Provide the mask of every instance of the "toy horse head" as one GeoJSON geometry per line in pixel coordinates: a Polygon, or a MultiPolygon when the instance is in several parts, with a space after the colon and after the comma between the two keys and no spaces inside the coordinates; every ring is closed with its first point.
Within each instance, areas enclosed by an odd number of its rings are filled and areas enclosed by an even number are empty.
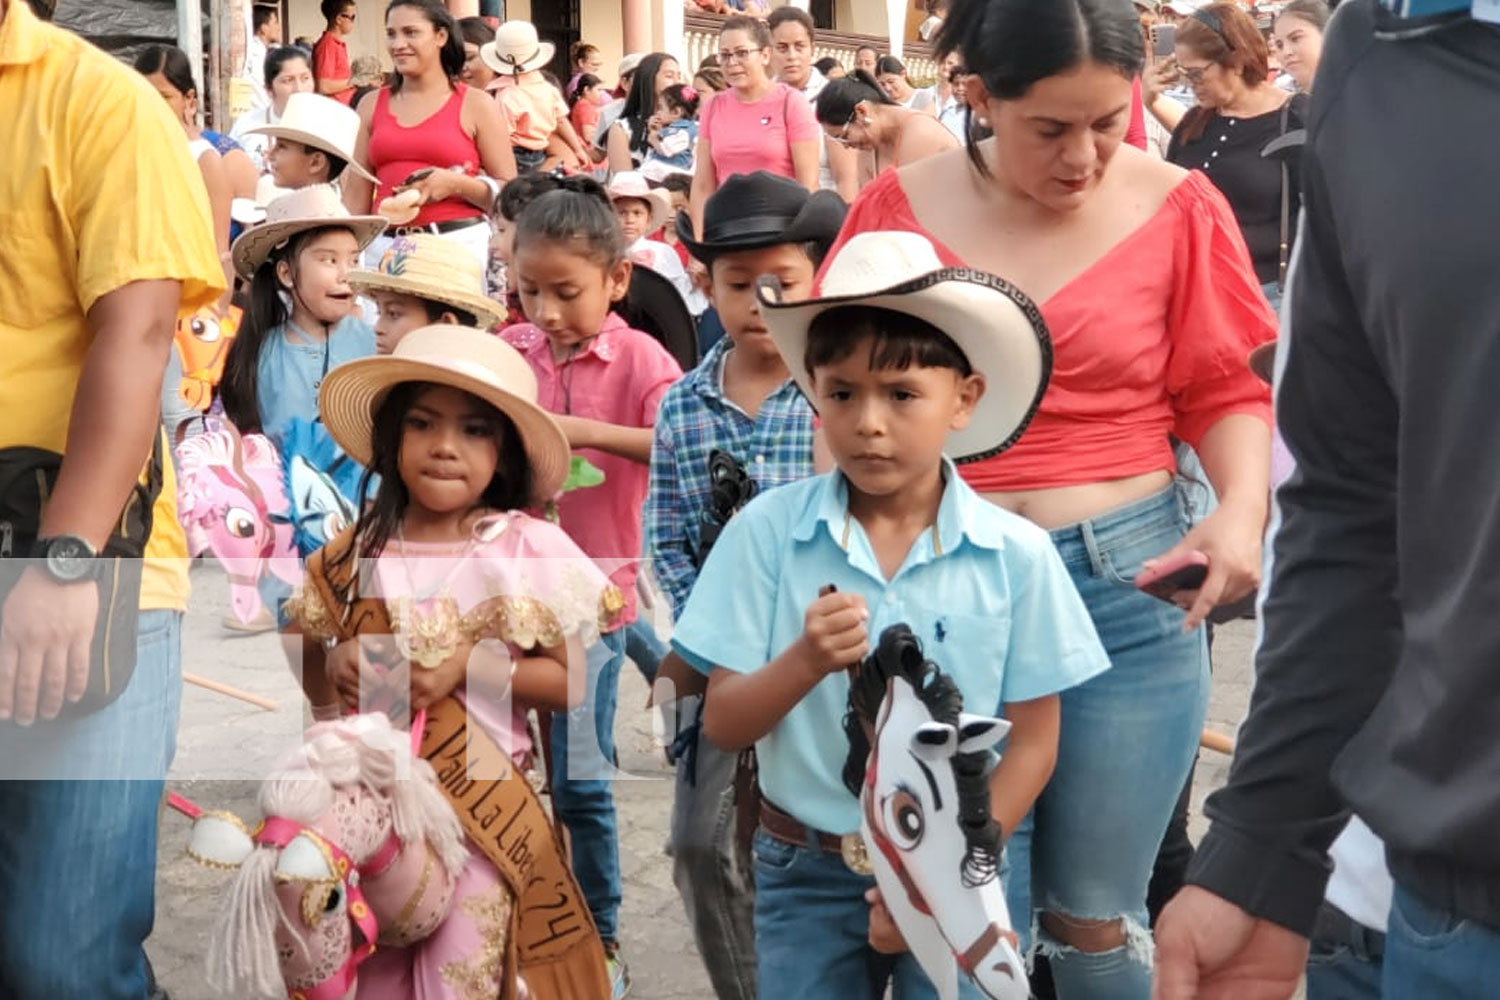
{"type": "Polygon", "coordinates": [[[231,306],[222,318],[213,308],[205,307],[179,321],[175,333],[175,345],[181,359],[183,374],[179,392],[182,398],[188,405],[200,411],[206,411],[212,402],[214,390],[220,383],[229,348],[237,332],[242,313],[238,307],[231,306]]]}
{"type": "Polygon", "coordinates": [[[274,446],[262,434],[241,435],[231,424],[210,420],[208,432],[184,440],[177,448],[180,463],[179,512],[193,554],[210,551],[224,567],[230,580],[232,610],[239,621],[249,623],[258,616],[262,604],[256,586],[267,567],[292,583],[297,576],[291,529],[283,523],[287,502],[281,487],[281,465],[274,446]]]}
{"type": "Polygon", "coordinates": [[[355,521],[356,503],[363,468],[344,453],[321,423],[297,418],[289,422],[282,440],[285,463],[284,489],[291,505],[285,519],[291,526],[298,551],[306,558],[355,521]]]}
{"type": "Polygon", "coordinates": [[[377,945],[407,946],[430,935],[449,915],[457,876],[468,858],[460,824],[438,787],[431,765],[412,754],[409,735],[395,730],[382,714],[367,714],[311,727],[305,745],[283,758],[262,787],[259,801],[266,818],[251,831],[232,814],[206,812],[195,822],[188,854],[207,865],[238,870],[235,882],[210,944],[209,977],[214,987],[229,995],[268,995],[280,991],[305,1000],[345,1000],[356,994],[358,966],[377,945]]]}
{"type": "Polygon", "coordinates": [[[844,782],[861,801],[861,828],[882,896],[910,948],[945,1000],[957,998],[959,969],[992,1000],[1022,1000],[1030,995],[1024,965],[1017,951],[998,870],[1001,831],[990,815],[988,780],[992,746],[1010,730],[1008,721],[962,713],[962,696],[955,684],[923,656],[919,641],[904,624],[884,630],[877,647],[852,682],[845,725],[851,748],[844,770],[844,782]]]}

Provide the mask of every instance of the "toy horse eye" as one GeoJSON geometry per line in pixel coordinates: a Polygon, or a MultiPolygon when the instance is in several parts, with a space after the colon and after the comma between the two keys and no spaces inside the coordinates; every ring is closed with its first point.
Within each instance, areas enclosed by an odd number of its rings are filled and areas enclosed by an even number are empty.
{"type": "Polygon", "coordinates": [[[249,511],[236,507],[230,507],[224,515],[224,522],[227,529],[234,536],[240,538],[249,538],[255,534],[256,521],[249,511]]]}
{"type": "Polygon", "coordinates": [[[325,539],[331,540],[341,533],[346,526],[344,520],[338,513],[330,512],[323,517],[323,535],[325,539]]]}
{"type": "Polygon", "coordinates": [[[324,909],[324,913],[333,913],[337,911],[342,903],[342,886],[336,886],[329,892],[324,909]]]}
{"type": "Polygon", "coordinates": [[[219,325],[215,322],[198,319],[193,319],[190,324],[193,335],[199,340],[205,343],[212,343],[218,340],[220,335],[219,325]]]}
{"type": "Polygon", "coordinates": [[[904,789],[898,789],[886,800],[888,832],[897,847],[903,850],[912,850],[920,843],[924,832],[925,820],[921,803],[913,794],[904,789]]]}

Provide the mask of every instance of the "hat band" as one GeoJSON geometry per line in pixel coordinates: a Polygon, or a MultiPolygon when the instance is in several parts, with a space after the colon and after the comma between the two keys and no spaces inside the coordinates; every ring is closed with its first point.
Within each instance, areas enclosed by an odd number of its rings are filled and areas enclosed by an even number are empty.
{"type": "Polygon", "coordinates": [[[788,229],[796,221],[796,216],[784,216],[762,215],[736,218],[730,223],[710,228],[706,226],[704,238],[700,241],[706,244],[737,239],[754,238],[778,235],[788,229]]]}
{"type": "Polygon", "coordinates": [[[510,65],[515,72],[519,73],[522,66],[538,56],[541,52],[540,44],[527,55],[523,58],[518,58],[510,54],[503,54],[499,56],[500,60],[510,65]]]}

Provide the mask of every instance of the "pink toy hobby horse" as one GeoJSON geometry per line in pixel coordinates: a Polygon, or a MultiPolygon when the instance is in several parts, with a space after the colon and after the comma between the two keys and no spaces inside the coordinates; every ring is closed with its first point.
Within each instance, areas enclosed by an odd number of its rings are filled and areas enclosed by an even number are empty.
{"type": "Polygon", "coordinates": [[[461,979],[466,995],[500,997],[504,971],[497,960],[463,961],[476,952],[504,954],[505,920],[494,926],[450,920],[455,913],[510,907],[492,866],[468,850],[461,825],[427,761],[413,754],[410,735],[393,728],[384,714],[372,713],[312,726],[304,746],[284,757],[260,790],[260,804],[266,818],[251,832],[232,814],[205,812],[195,822],[188,853],[208,865],[238,869],[210,947],[209,982],[224,994],[237,997],[286,995],[296,1000],[348,1000],[354,996],[408,999],[416,994],[413,969],[423,950],[443,946],[454,961],[441,966],[443,980],[461,979]],[[455,952],[449,932],[451,926],[466,936],[455,952]]]}
{"type": "Polygon", "coordinates": [[[1001,831],[990,815],[988,779],[990,748],[1010,730],[1005,720],[961,713],[962,696],[954,682],[924,658],[919,641],[905,625],[894,625],[882,632],[879,645],[852,678],[845,727],[851,746],[843,774],[845,784],[861,801],[861,830],[880,892],[911,952],[937,988],[940,1000],[957,1000],[960,969],[986,997],[996,1000],[1026,1000],[1030,993],[1023,962],[1016,949],[1003,888],[998,876],[1001,831]]]}
{"type": "Polygon", "coordinates": [[[267,570],[293,585],[300,579],[292,528],[287,519],[288,503],[282,485],[281,464],[275,446],[260,434],[242,435],[229,423],[210,420],[208,432],[187,439],[177,448],[180,463],[179,512],[192,554],[211,552],[225,569],[230,583],[232,612],[236,620],[247,625],[261,616],[263,605],[256,585],[267,570]]]}

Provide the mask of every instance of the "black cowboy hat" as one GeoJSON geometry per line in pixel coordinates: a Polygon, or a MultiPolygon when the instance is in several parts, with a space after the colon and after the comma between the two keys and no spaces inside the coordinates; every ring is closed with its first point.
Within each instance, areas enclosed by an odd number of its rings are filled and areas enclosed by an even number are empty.
{"type": "Polygon", "coordinates": [[[819,242],[830,245],[840,230],[848,207],[834,191],[807,192],[799,183],[763,170],[746,175],[732,175],[705,204],[702,240],[696,239],[690,218],[684,210],[677,215],[677,234],[691,255],[706,265],[723,253],[758,249],[788,243],[819,242]]]}

